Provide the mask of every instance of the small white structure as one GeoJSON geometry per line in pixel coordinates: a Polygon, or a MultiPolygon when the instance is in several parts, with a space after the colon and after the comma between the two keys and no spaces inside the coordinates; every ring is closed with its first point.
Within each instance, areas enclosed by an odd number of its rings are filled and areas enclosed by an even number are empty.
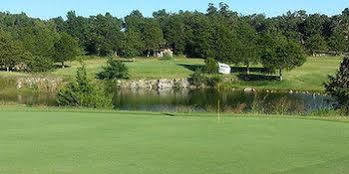
{"type": "Polygon", "coordinates": [[[231,67],[229,65],[221,63],[218,63],[219,67],[219,68],[218,72],[222,74],[230,74],[231,72],[231,67]]]}

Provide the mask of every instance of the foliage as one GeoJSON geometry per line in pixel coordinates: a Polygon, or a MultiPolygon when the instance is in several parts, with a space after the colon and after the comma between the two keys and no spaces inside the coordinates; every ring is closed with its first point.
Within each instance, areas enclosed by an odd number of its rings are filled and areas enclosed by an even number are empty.
{"type": "Polygon", "coordinates": [[[257,33],[254,28],[245,21],[240,21],[237,29],[238,37],[237,42],[239,43],[238,48],[236,51],[237,56],[237,60],[235,60],[235,63],[240,63],[246,66],[247,68],[247,73],[249,73],[249,68],[251,64],[256,64],[260,62],[260,60],[259,45],[257,44],[258,40],[258,36],[257,33]]]}
{"type": "Polygon", "coordinates": [[[222,76],[218,74],[214,75],[209,77],[207,77],[206,81],[206,85],[212,87],[217,87],[217,85],[221,83],[223,80],[222,76]]]}
{"type": "Polygon", "coordinates": [[[197,87],[200,87],[206,84],[207,80],[207,78],[204,74],[201,69],[197,69],[191,76],[190,74],[189,82],[193,85],[197,87]]]}
{"type": "Polygon", "coordinates": [[[174,60],[173,56],[167,55],[165,54],[164,56],[159,59],[162,60],[166,60],[167,61],[174,60]]]}
{"type": "Polygon", "coordinates": [[[37,56],[44,57],[52,59],[54,55],[54,44],[58,41],[59,35],[55,30],[53,25],[50,23],[46,23],[43,21],[33,21],[31,25],[29,25],[22,27],[18,29],[18,39],[22,42],[25,49],[30,52],[33,56],[37,56]]]}
{"type": "Polygon", "coordinates": [[[128,79],[129,77],[128,69],[124,63],[120,61],[115,60],[111,58],[109,58],[107,63],[109,64],[103,68],[103,70],[97,74],[97,78],[101,80],[109,80],[124,79],[128,79]]]}
{"type": "Polygon", "coordinates": [[[75,59],[75,57],[79,55],[80,53],[80,49],[77,41],[73,37],[66,33],[61,33],[61,35],[59,41],[55,43],[54,48],[54,61],[62,64],[62,67],[64,67],[64,62],[67,61],[71,61],[75,59]]]}
{"type": "Polygon", "coordinates": [[[348,42],[345,37],[345,34],[343,32],[339,31],[334,31],[334,32],[329,39],[328,43],[330,50],[331,50],[336,52],[336,54],[340,54],[346,51],[348,43],[348,42]]]}
{"type": "Polygon", "coordinates": [[[314,55],[316,51],[323,51],[323,52],[327,50],[327,45],[325,40],[321,35],[317,34],[315,35],[313,35],[306,40],[306,42],[305,46],[307,50],[308,50],[311,55],[314,55]]]}
{"type": "Polygon", "coordinates": [[[27,71],[32,72],[46,72],[52,70],[54,67],[54,63],[52,59],[44,58],[46,57],[37,56],[33,56],[31,60],[27,62],[27,71]]]}
{"type": "Polygon", "coordinates": [[[290,70],[300,66],[304,64],[306,60],[305,54],[304,54],[303,50],[299,44],[292,40],[287,40],[284,36],[276,35],[273,36],[269,34],[265,34],[263,38],[264,47],[261,53],[261,61],[264,67],[267,68],[274,70],[278,69],[280,74],[280,78],[282,81],[282,71],[283,69],[290,70]]]}
{"type": "Polygon", "coordinates": [[[7,32],[0,30],[0,68],[6,68],[8,71],[14,69],[16,65],[20,63],[24,63],[30,54],[23,49],[21,42],[14,40],[12,36],[7,32]]]}
{"type": "Polygon", "coordinates": [[[121,52],[121,56],[126,57],[135,57],[141,55],[145,47],[141,37],[141,33],[133,29],[130,29],[125,32],[127,38],[124,44],[121,52]]]}
{"type": "Polygon", "coordinates": [[[85,65],[84,65],[78,69],[76,76],[76,80],[69,83],[62,89],[61,89],[57,95],[57,99],[56,100],[58,105],[61,106],[81,107],[94,108],[108,108],[112,106],[112,101],[111,97],[107,95],[103,89],[97,85],[92,84],[91,80],[88,79],[85,65]]]}
{"type": "Polygon", "coordinates": [[[221,76],[217,74],[210,76],[207,75],[203,73],[201,69],[197,69],[190,77],[189,80],[190,84],[191,84],[197,87],[201,87],[206,86],[211,87],[215,87],[224,80],[222,78],[221,76]]]}
{"type": "Polygon", "coordinates": [[[339,70],[335,76],[329,76],[329,80],[325,85],[326,93],[334,98],[338,103],[338,107],[343,109],[348,115],[349,113],[349,57],[345,57],[343,61],[340,66],[339,70]]]}
{"type": "Polygon", "coordinates": [[[205,61],[205,66],[204,70],[206,73],[213,74],[218,73],[218,67],[219,69],[218,63],[215,59],[211,58],[207,58],[205,61]]]}
{"type": "Polygon", "coordinates": [[[145,50],[147,53],[148,58],[150,56],[150,52],[153,52],[159,49],[163,46],[165,42],[163,38],[163,33],[158,22],[156,20],[150,19],[146,19],[144,25],[142,29],[142,38],[144,42],[145,46],[145,50]]]}
{"type": "Polygon", "coordinates": [[[215,28],[216,28],[215,32],[213,33],[212,46],[213,47],[211,51],[212,51],[213,57],[218,61],[226,63],[236,63],[236,64],[240,61],[237,54],[239,50],[240,47],[238,39],[235,32],[226,24],[216,24],[215,28]]]}
{"type": "MultiPolygon", "coordinates": [[[[290,12],[274,17],[267,17],[263,14],[241,15],[231,9],[228,4],[222,3],[216,5],[211,3],[205,13],[196,11],[181,11],[174,13],[170,13],[165,10],[160,10],[153,13],[153,17],[146,17],[138,10],[133,11],[123,19],[113,16],[109,13],[95,15],[87,17],[80,16],[73,11],[69,11],[65,18],[59,17],[47,20],[28,17],[25,13],[17,14],[12,14],[8,12],[0,13],[0,28],[7,33],[7,39],[11,49],[16,47],[18,51],[8,54],[7,59],[3,58],[2,67],[5,61],[9,70],[18,65],[27,64],[34,64],[32,57],[50,59],[63,64],[76,56],[75,51],[81,47],[82,53],[89,55],[133,57],[142,56],[150,56],[161,49],[168,48],[173,50],[175,54],[198,58],[207,58],[211,57],[221,62],[246,66],[248,71],[253,64],[262,63],[269,67],[268,62],[260,59],[265,53],[264,48],[276,49],[274,42],[264,40],[265,35],[276,36],[275,40],[287,40],[295,48],[304,50],[306,54],[314,55],[317,51],[340,54],[349,51],[349,21],[348,8],[338,15],[330,16],[319,14],[309,14],[303,10],[290,12]]],[[[287,70],[295,64],[301,64],[301,62],[285,61],[290,65],[281,67],[287,70]]],[[[289,48],[282,46],[284,50],[289,48]]],[[[296,52],[288,50],[289,53],[296,52]]]]}

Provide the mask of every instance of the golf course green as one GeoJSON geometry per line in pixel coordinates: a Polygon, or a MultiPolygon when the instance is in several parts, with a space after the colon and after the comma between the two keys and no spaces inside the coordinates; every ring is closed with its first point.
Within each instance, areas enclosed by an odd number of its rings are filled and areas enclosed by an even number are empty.
{"type": "Polygon", "coordinates": [[[349,121],[330,121],[271,116],[243,116],[223,115],[219,120],[215,114],[193,114],[189,116],[182,114],[174,116],[170,114],[131,112],[70,112],[54,111],[50,112],[40,111],[0,111],[0,174],[141,174],[272,174],[344,174],[349,172],[349,121]]]}

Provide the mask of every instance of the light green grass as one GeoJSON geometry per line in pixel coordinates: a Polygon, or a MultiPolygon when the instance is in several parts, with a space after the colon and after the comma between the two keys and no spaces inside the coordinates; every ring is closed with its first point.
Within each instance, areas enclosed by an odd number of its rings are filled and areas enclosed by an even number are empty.
{"type": "MultiPolygon", "coordinates": [[[[191,65],[199,65],[204,63],[202,59],[189,59],[182,57],[177,57],[172,60],[161,60],[157,58],[135,58],[136,62],[128,62],[125,64],[129,67],[130,79],[153,79],[170,78],[168,79],[175,78],[185,78],[190,76],[193,72],[186,68],[182,66],[182,64],[191,65]]],[[[102,66],[105,66],[106,62],[106,58],[96,58],[94,59],[87,59],[85,62],[88,72],[92,75],[94,75],[101,70],[102,66]]],[[[72,67],[63,69],[56,70],[53,74],[59,76],[72,77],[75,75],[76,69],[80,66],[80,62],[75,61],[71,63],[67,63],[72,67]]]]}
{"type": "MultiPolygon", "coordinates": [[[[343,59],[339,57],[316,57],[318,58],[309,57],[307,62],[303,66],[290,71],[285,71],[284,76],[285,80],[281,82],[277,81],[256,81],[252,82],[240,81],[235,81],[229,85],[239,88],[252,87],[259,89],[291,90],[312,91],[323,91],[323,83],[327,81],[327,76],[335,73],[339,66],[339,62],[343,59]]],[[[136,58],[134,62],[126,63],[130,71],[130,79],[164,79],[187,78],[194,72],[182,65],[196,66],[197,65],[203,65],[204,61],[201,59],[192,59],[181,57],[175,57],[175,59],[167,61],[154,58],[136,58]]],[[[77,61],[66,63],[72,67],[62,69],[58,69],[52,72],[43,74],[49,76],[57,76],[69,79],[74,78],[77,68],[81,64],[77,61]]],[[[99,72],[106,62],[106,58],[92,57],[83,57],[87,60],[85,62],[89,74],[93,77],[98,72],[99,72]]],[[[13,77],[26,75],[23,73],[14,73],[0,72],[0,77],[13,77]]],[[[228,78],[236,79],[235,75],[227,75],[228,78]]]]}
{"type": "Polygon", "coordinates": [[[288,90],[293,89],[291,90],[312,91],[323,91],[324,87],[323,83],[325,83],[328,79],[328,75],[333,75],[338,69],[339,65],[342,60],[342,57],[309,57],[306,63],[301,67],[296,68],[290,71],[284,72],[284,81],[278,82],[280,81],[267,81],[247,82],[241,81],[233,85],[241,88],[244,87],[253,87],[261,89],[281,89],[288,90]]]}
{"type": "Polygon", "coordinates": [[[11,109],[4,109],[8,111],[0,111],[0,173],[13,174],[93,174],[97,173],[110,174],[120,173],[127,174],[152,174],[156,173],[169,174],[237,173],[242,174],[256,173],[261,174],[279,173],[286,174],[307,174],[311,173],[324,174],[344,174],[349,172],[349,153],[348,149],[349,137],[349,124],[345,122],[322,121],[316,120],[287,119],[275,117],[234,117],[226,114],[219,122],[215,115],[205,114],[193,114],[189,117],[184,114],[172,118],[159,113],[125,112],[110,112],[98,113],[94,111],[76,112],[61,112],[56,110],[51,112],[33,111],[11,111],[11,109]]]}

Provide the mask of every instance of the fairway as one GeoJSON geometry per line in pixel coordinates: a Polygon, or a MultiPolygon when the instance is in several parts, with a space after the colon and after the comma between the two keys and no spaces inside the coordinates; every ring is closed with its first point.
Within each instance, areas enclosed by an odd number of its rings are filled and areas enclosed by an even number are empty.
{"type": "Polygon", "coordinates": [[[261,174],[278,173],[287,174],[342,174],[349,173],[349,124],[345,122],[276,118],[249,117],[245,118],[226,116],[219,121],[212,115],[205,115],[205,117],[187,116],[183,115],[172,117],[155,113],[141,113],[125,112],[111,113],[55,112],[22,112],[0,111],[0,174],[114,174],[118,173],[127,174],[244,174],[261,174]]]}

